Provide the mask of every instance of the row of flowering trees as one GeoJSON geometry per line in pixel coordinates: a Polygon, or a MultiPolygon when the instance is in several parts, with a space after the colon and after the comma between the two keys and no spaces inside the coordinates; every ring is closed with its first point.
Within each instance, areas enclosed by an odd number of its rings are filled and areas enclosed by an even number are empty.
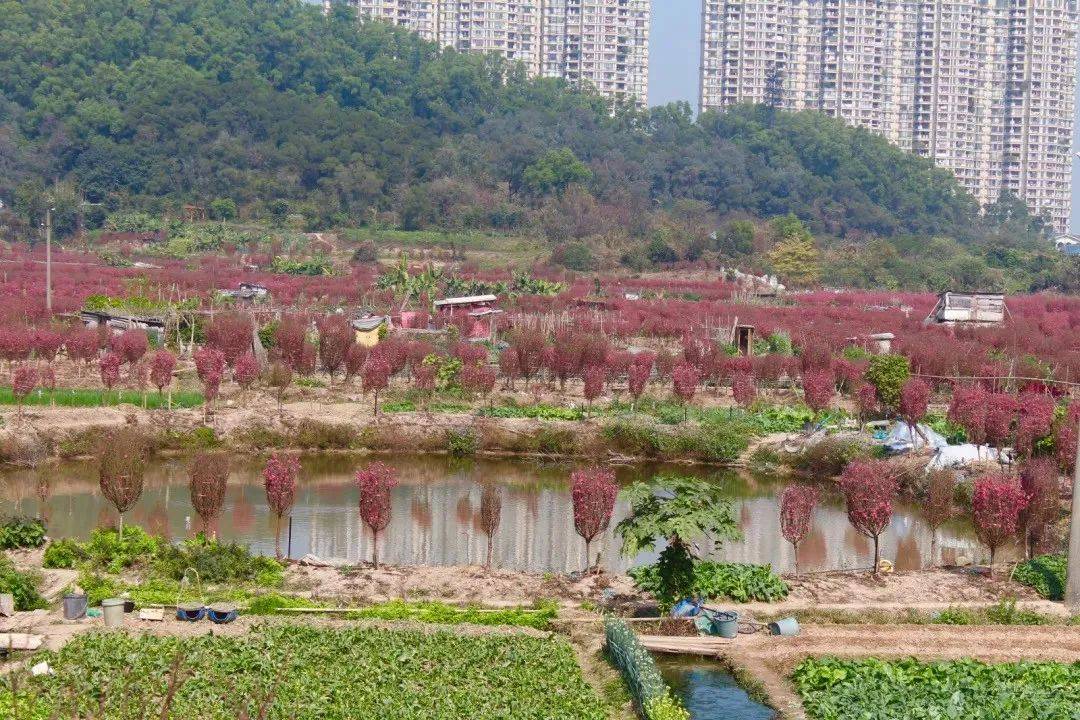
{"type": "MultiPolygon", "coordinates": [[[[974,480],[971,504],[971,519],[978,538],[990,550],[990,566],[993,570],[998,549],[1015,540],[1023,541],[1029,557],[1037,552],[1049,550],[1055,544],[1054,528],[1061,515],[1061,495],[1057,468],[1051,458],[1037,457],[1026,461],[1016,474],[997,472],[985,474],[974,480]]],[[[874,572],[880,567],[880,540],[889,527],[900,488],[901,468],[887,460],[854,460],[845,469],[839,480],[839,487],[844,497],[848,519],[854,529],[872,541],[874,550],[874,572]]],[[[797,573],[799,547],[811,530],[813,512],[819,500],[818,490],[811,485],[797,484],[786,488],[780,497],[780,531],[794,549],[797,573]]],[[[931,558],[933,562],[937,531],[949,520],[957,516],[955,474],[951,471],[941,470],[930,473],[922,503],[923,513],[932,533],[931,558]]]]}

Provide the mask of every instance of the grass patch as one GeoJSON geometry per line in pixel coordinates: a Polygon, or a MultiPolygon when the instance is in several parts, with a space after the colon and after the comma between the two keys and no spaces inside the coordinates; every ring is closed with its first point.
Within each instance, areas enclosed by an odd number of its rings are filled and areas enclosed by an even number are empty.
{"type": "Polygon", "coordinates": [[[603,702],[584,680],[569,644],[562,639],[499,635],[466,636],[453,633],[360,628],[332,629],[288,625],[264,627],[240,638],[206,636],[184,639],[97,632],[75,638],[58,653],[40,653],[33,661],[47,660],[57,674],[28,680],[27,692],[36,694],[46,717],[120,717],[124,708],[151,708],[150,715],[205,720],[234,720],[238,717],[259,717],[259,704],[271,705],[268,717],[307,720],[331,718],[372,718],[406,720],[434,718],[600,720],[606,717],[603,702]],[[165,713],[172,663],[179,662],[182,678],[165,713]]]}
{"type": "Polygon", "coordinates": [[[1070,625],[1080,622],[1080,616],[1068,618],[1018,608],[1014,600],[1004,600],[993,606],[978,608],[950,607],[940,611],[922,611],[911,608],[900,610],[868,609],[855,611],[836,609],[818,609],[814,608],[800,609],[775,615],[769,614],[758,615],[757,619],[765,623],[791,615],[804,624],[853,625],[873,624],[878,625],[907,624],[912,625],[944,624],[953,625],[1070,625]]]}
{"type": "Polygon", "coordinates": [[[4,555],[0,555],[0,593],[13,594],[15,609],[19,611],[28,611],[48,607],[48,605],[37,589],[41,578],[35,573],[18,571],[11,560],[4,555]]]}
{"type": "Polygon", "coordinates": [[[1080,707],[1080,662],[1071,665],[1045,662],[1029,662],[991,665],[969,660],[929,663],[913,660],[885,661],[873,659],[850,661],[824,658],[806,660],[796,668],[793,678],[809,718],[813,720],[830,720],[844,718],[948,718],[952,720],[1075,720],[1076,707],[1080,707]]]}
{"type": "Polygon", "coordinates": [[[724,464],[733,462],[738,459],[749,444],[750,433],[746,427],[738,422],[713,422],[681,426],[673,430],[663,429],[646,421],[625,418],[611,421],[603,427],[602,432],[605,439],[617,450],[634,456],[655,459],[675,459],[691,457],[707,462],[724,464]]]}
{"type": "MultiPolygon", "coordinates": [[[[23,405],[28,406],[90,407],[113,406],[123,404],[142,406],[145,398],[146,407],[150,409],[160,409],[169,407],[168,396],[129,390],[70,389],[59,388],[53,391],[37,389],[25,398],[23,405]]],[[[201,407],[203,403],[202,393],[185,391],[172,393],[172,407],[181,409],[201,407]]],[[[0,405],[16,405],[17,403],[10,387],[0,387],[0,405]]]]}

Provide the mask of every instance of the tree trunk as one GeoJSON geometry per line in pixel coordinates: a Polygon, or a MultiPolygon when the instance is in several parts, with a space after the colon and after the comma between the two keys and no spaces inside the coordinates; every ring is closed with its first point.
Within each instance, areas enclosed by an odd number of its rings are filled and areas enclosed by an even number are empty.
{"type": "Polygon", "coordinates": [[[489,535],[487,539],[486,559],[485,563],[485,567],[487,570],[491,569],[492,562],[493,546],[493,538],[489,535]]]}
{"type": "Polygon", "coordinates": [[[373,530],[372,560],[375,571],[379,569],[378,552],[378,532],[373,530]]]}
{"type": "Polygon", "coordinates": [[[281,516],[277,516],[274,524],[275,534],[275,558],[279,561],[281,560],[280,543],[281,516]]]}
{"type": "Polygon", "coordinates": [[[990,548],[990,556],[989,576],[992,580],[994,576],[995,559],[996,555],[996,547],[992,546],[990,548]]]}
{"type": "Polygon", "coordinates": [[[873,573],[876,577],[879,571],[880,556],[879,537],[878,535],[874,535],[874,558],[873,573]]]}
{"type": "Polygon", "coordinates": [[[929,561],[929,567],[932,568],[935,566],[936,552],[936,547],[937,539],[936,528],[932,528],[931,533],[931,541],[929,561]]]}
{"type": "Polygon", "coordinates": [[[586,539],[585,543],[586,545],[585,551],[586,559],[586,565],[585,572],[588,573],[592,570],[592,566],[590,564],[591,559],[590,550],[591,544],[591,540],[586,539]]]}
{"type": "Polygon", "coordinates": [[[796,577],[800,577],[799,556],[799,543],[793,543],[794,552],[795,572],[796,577]]]}
{"type": "Polygon", "coordinates": [[[123,534],[123,513],[119,513],[118,539],[122,542],[123,534]]]}

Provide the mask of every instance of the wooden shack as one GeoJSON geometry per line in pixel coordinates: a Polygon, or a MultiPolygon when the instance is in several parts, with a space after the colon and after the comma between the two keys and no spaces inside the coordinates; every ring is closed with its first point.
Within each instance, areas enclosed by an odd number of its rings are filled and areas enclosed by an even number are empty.
{"type": "Polygon", "coordinates": [[[1000,325],[1005,321],[1007,310],[1003,294],[979,292],[975,293],[944,292],[939,295],[938,301],[934,308],[924,321],[924,324],[963,325],[1000,325]]]}

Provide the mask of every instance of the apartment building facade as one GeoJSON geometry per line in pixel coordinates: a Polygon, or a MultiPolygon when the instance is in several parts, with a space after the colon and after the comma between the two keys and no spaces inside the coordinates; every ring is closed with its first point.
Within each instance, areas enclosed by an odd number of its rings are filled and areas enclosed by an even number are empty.
{"type": "Polygon", "coordinates": [[[1008,190],[1025,200],[1034,212],[1047,212],[1056,230],[1066,230],[1071,206],[1072,141],[1077,65],[1077,0],[703,0],[701,110],[720,109],[741,102],[767,103],[783,109],[820,111],[878,133],[903,149],[923,155],[954,172],[959,182],[985,206],[1008,190]]]}
{"type": "Polygon", "coordinates": [[[493,52],[524,65],[531,76],[557,77],[579,86],[590,85],[604,96],[646,107],[648,100],[649,36],[651,13],[649,0],[349,0],[362,18],[375,18],[410,29],[428,40],[465,52],[493,52]]]}

